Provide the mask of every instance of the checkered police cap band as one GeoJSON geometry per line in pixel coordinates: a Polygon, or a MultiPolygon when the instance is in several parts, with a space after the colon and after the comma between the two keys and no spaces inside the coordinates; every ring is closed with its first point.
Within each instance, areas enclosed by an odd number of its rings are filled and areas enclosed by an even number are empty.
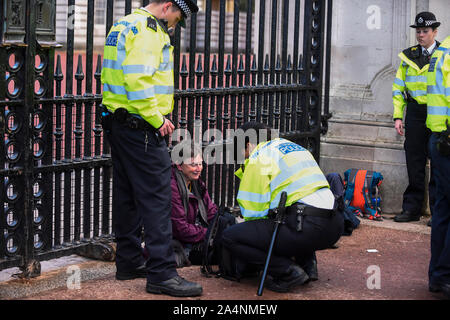
{"type": "Polygon", "coordinates": [[[173,0],[179,7],[183,12],[183,13],[186,18],[190,16],[192,12],[191,11],[189,7],[184,0],[173,0]]]}

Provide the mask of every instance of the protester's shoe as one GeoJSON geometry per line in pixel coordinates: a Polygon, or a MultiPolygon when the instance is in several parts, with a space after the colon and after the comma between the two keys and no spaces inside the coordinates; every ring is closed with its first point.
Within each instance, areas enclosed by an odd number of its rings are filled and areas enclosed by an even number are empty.
{"type": "Polygon", "coordinates": [[[306,264],[303,268],[306,273],[308,276],[310,281],[316,281],[318,280],[318,276],[317,261],[314,257],[313,259],[306,263],[306,264]]]}
{"type": "Polygon", "coordinates": [[[303,284],[307,282],[309,278],[305,271],[297,265],[291,265],[285,275],[276,278],[272,276],[268,275],[265,284],[266,288],[273,291],[277,292],[282,293],[288,292],[295,287],[303,284]]]}
{"type": "Polygon", "coordinates": [[[130,280],[138,278],[146,278],[148,273],[146,267],[146,265],[144,264],[131,271],[119,271],[119,269],[116,273],[116,279],[119,280],[130,280]]]}
{"type": "Polygon", "coordinates": [[[157,283],[153,283],[147,282],[146,289],[147,293],[160,294],[166,294],[172,296],[179,297],[183,297],[198,296],[202,294],[202,288],[199,284],[192,282],[186,280],[179,276],[174,277],[165,281],[157,283]]]}
{"type": "Polygon", "coordinates": [[[413,214],[413,213],[409,211],[405,211],[400,214],[395,216],[394,219],[395,222],[404,222],[419,221],[420,219],[420,214],[413,214]]]}
{"type": "Polygon", "coordinates": [[[428,227],[431,227],[432,225],[432,220],[431,217],[427,224],[428,227]]]}

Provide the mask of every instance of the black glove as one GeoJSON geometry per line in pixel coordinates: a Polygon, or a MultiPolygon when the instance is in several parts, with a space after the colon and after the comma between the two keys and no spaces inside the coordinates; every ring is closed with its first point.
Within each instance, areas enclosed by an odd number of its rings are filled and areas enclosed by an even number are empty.
{"type": "Polygon", "coordinates": [[[450,154],[450,128],[448,124],[448,123],[447,119],[446,122],[447,130],[443,131],[439,133],[439,137],[437,143],[437,149],[439,153],[443,156],[449,156],[450,154]]]}

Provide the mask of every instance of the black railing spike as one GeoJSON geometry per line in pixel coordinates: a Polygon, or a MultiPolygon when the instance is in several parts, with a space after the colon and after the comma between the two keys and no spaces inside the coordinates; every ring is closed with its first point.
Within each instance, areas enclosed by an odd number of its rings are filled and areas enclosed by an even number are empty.
{"type": "Polygon", "coordinates": [[[299,71],[299,72],[304,70],[303,65],[303,56],[301,53],[299,56],[299,59],[297,71],[299,71]]]}
{"type": "Polygon", "coordinates": [[[244,72],[244,59],[242,53],[239,57],[238,72],[244,72]]]}
{"type": "Polygon", "coordinates": [[[264,69],[263,67],[264,71],[264,72],[268,72],[270,68],[269,60],[269,56],[270,55],[266,54],[265,58],[264,69]]]}
{"type": "Polygon", "coordinates": [[[98,54],[97,59],[97,63],[96,70],[94,76],[96,79],[101,77],[102,63],[102,58],[100,54],[98,54]]]}
{"type": "Polygon", "coordinates": [[[231,64],[231,55],[227,55],[227,59],[225,71],[227,73],[232,71],[231,64]]]}
{"type": "Polygon", "coordinates": [[[80,54],[78,57],[77,70],[75,76],[76,79],[79,80],[83,80],[84,78],[83,68],[82,63],[82,57],[80,54]]]}
{"type": "Polygon", "coordinates": [[[186,61],[186,55],[183,55],[182,58],[182,60],[180,72],[180,76],[184,77],[188,75],[188,73],[186,61]]]}
{"type": "Polygon", "coordinates": [[[281,59],[279,53],[277,56],[275,70],[280,71],[281,71],[281,61],[280,61],[281,59]]]}
{"type": "Polygon", "coordinates": [[[101,80],[102,62],[102,56],[99,54],[97,58],[97,63],[96,70],[94,74],[94,77],[96,81],[96,94],[101,94],[101,80]]]}
{"type": "Polygon", "coordinates": [[[195,71],[197,75],[202,75],[203,73],[203,62],[202,64],[203,59],[202,55],[199,55],[197,63],[197,66],[195,71]]]}
{"type": "Polygon", "coordinates": [[[252,59],[251,72],[257,72],[257,67],[256,56],[254,55],[253,54],[252,59]]]}
{"type": "Polygon", "coordinates": [[[59,54],[57,56],[57,63],[55,72],[54,77],[56,81],[62,81],[64,78],[64,76],[62,72],[61,62],[61,58],[59,54]]]}
{"type": "Polygon", "coordinates": [[[213,60],[211,68],[211,74],[216,75],[217,75],[218,71],[217,64],[217,55],[214,55],[213,58],[213,60]]]}
{"type": "Polygon", "coordinates": [[[286,70],[289,72],[293,71],[292,70],[292,65],[291,56],[289,53],[288,57],[286,70]]]}

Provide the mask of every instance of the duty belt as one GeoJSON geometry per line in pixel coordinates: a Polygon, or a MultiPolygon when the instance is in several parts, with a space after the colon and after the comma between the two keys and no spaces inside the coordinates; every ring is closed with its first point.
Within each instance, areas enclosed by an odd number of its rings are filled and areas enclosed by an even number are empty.
{"type": "Polygon", "coordinates": [[[336,211],[333,209],[323,209],[314,207],[299,203],[296,203],[287,208],[288,215],[294,214],[297,216],[296,219],[297,224],[296,225],[296,231],[302,231],[303,220],[303,216],[315,216],[319,217],[330,218],[334,216],[336,211]]]}
{"type": "Polygon", "coordinates": [[[125,125],[132,129],[150,131],[156,132],[156,129],[148,123],[148,122],[141,118],[136,115],[129,113],[127,109],[121,108],[117,108],[113,114],[111,111],[107,110],[113,119],[120,123],[125,125]]]}

